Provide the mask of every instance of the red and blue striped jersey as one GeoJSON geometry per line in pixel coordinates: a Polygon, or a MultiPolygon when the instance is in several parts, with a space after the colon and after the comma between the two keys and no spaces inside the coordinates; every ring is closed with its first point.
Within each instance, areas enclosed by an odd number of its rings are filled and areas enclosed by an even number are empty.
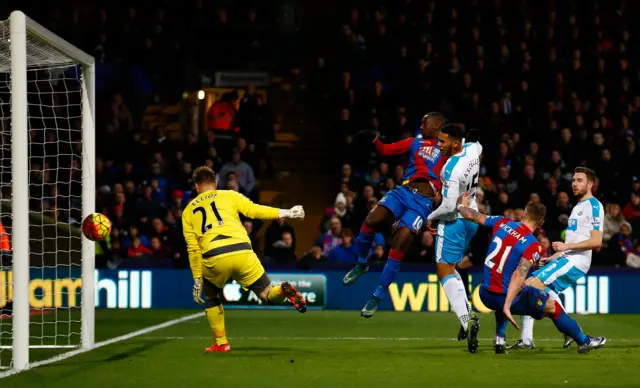
{"type": "Polygon", "coordinates": [[[484,226],[493,228],[493,235],[485,261],[484,274],[482,282],[482,287],[492,292],[502,294],[506,294],[513,274],[517,269],[522,258],[536,263],[540,258],[540,254],[542,247],[530,229],[524,223],[512,221],[508,218],[500,216],[492,216],[486,218],[484,222],[484,226]]]}
{"type": "Polygon", "coordinates": [[[440,172],[448,158],[443,156],[437,144],[437,139],[409,138],[395,143],[385,144],[377,139],[375,142],[376,152],[383,156],[388,156],[406,154],[408,155],[408,165],[405,171],[402,184],[418,180],[426,180],[432,183],[437,191],[441,191],[440,172]]]}

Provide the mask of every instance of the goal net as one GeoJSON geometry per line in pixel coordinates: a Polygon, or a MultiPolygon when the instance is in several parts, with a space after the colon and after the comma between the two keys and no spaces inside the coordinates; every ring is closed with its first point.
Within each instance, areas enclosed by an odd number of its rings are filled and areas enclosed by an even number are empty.
{"type": "Polygon", "coordinates": [[[94,270],[93,246],[81,236],[79,226],[84,216],[93,212],[95,197],[94,190],[93,95],[87,91],[93,88],[93,59],[19,12],[13,12],[8,20],[0,21],[0,328],[0,368],[27,369],[30,361],[51,357],[69,348],[93,346],[94,270]]]}

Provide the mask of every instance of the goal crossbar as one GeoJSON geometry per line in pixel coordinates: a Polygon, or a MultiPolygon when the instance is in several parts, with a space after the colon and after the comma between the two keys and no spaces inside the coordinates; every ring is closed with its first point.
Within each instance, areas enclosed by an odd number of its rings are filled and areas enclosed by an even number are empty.
{"type": "MultiPolygon", "coordinates": [[[[1,38],[9,42],[10,53],[0,51],[0,72],[11,72],[11,100],[12,200],[12,209],[13,291],[13,369],[17,371],[29,369],[29,349],[34,347],[29,344],[29,273],[30,259],[29,236],[29,130],[27,88],[27,70],[65,66],[82,65],[82,218],[95,211],[95,177],[93,172],[95,163],[95,59],[19,11],[13,11],[9,19],[9,37],[4,28],[1,38]]],[[[95,345],[95,320],[94,293],[95,245],[82,238],[82,269],[81,348],[87,350],[95,345]]]]}

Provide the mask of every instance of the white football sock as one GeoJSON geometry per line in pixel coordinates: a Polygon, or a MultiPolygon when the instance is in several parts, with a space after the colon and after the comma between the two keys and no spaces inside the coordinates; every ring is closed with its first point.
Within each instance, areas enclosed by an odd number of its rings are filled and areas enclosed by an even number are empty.
{"type": "Polygon", "coordinates": [[[443,284],[442,284],[446,295],[449,301],[451,308],[458,318],[465,331],[468,328],[469,314],[467,294],[463,283],[457,271],[453,276],[448,277],[443,284]]]}
{"type": "Polygon", "coordinates": [[[529,316],[522,316],[521,325],[522,325],[521,330],[521,339],[524,343],[528,345],[532,344],[533,340],[533,328],[535,320],[529,316]]]}
{"type": "MultiPolygon", "coordinates": [[[[535,320],[529,316],[522,316],[521,340],[526,344],[532,344],[533,340],[533,328],[535,320]]],[[[548,290],[547,292],[552,300],[556,301],[560,306],[564,309],[562,302],[558,294],[552,290],[548,290]]]]}

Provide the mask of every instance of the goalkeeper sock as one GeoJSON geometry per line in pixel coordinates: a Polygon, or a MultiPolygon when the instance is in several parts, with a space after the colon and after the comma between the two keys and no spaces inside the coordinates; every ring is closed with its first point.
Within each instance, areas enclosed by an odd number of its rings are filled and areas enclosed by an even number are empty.
{"type": "Polygon", "coordinates": [[[464,285],[460,276],[456,271],[456,273],[445,276],[441,281],[442,286],[449,301],[451,308],[458,318],[465,331],[468,327],[469,315],[469,308],[466,289],[464,289],[464,285]]]}
{"type": "Polygon", "coordinates": [[[569,316],[558,302],[554,302],[556,311],[552,319],[557,329],[564,334],[568,335],[576,341],[579,345],[583,345],[589,341],[587,336],[583,332],[575,320],[569,316]]]}
{"type": "Polygon", "coordinates": [[[368,260],[369,252],[374,241],[375,231],[363,224],[361,230],[357,239],[356,245],[358,256],[358,263],[363,264],[367,264],[368,260]]]}
{"type": "Polygon", "coordinates": [[[279,285],[272,287],[267,296],[267,299],[270,304],[280,304],[284,302],[286,298],[284,294],[280,285],[279,285]]]}
{"type": "Polygon", "coordinates": [[[389,257],[381,275],[380,286],[375,290],[374,295],[376,297],[382,299],[386,296],[387,291],[390,285],[395,279],[396,275],[400,268],[401,262],[404,256],[403,252],[391,249],[389,253],[389,257]]]}
{"type": "Polygon", "coordinates": [[[206,314],[211,328],[213,332],[215,343],[218,345],[223,345],[228,343],[228,340],[226,336],[226,332],[224,318],[224,309],[221,303],[219,305],[212,307],[206,309],[206,314]]]}

